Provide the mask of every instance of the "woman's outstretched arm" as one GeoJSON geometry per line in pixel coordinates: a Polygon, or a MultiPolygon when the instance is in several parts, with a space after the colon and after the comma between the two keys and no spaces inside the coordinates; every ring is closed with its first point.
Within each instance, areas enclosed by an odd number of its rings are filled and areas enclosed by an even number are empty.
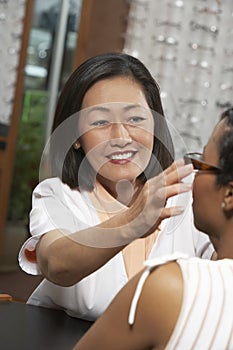
{"type": "Polygon", "coordinates": [[[37,261],[44,276],[49,280],[59,285],[66,286],[71,286],[98,269],[124,248],[128,244],[134,240],[141,237],[145,237],[150,234],[156,229],[163,219],[182,213],[185,208],[173,207],[165,207],[167,199],[179,193],[187,192],[191,189],[190,185],[182,183],[181,180],[192,172],[192,166],[188,165],[184,166],[182,162],[176,162],[161,174],[151,179],[145,184],[132,206],[122,211],[110,219],[96,226],[88,228],[72,234],[65,234],[59,229],[48,232],[42,236],[37,247],[37,261]]]}

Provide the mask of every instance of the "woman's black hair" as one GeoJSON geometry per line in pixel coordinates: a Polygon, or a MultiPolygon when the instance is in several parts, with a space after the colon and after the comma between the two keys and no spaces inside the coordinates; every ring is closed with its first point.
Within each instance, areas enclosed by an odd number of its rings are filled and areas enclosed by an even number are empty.
{"type": "Polygon", "coordinates": [[[223,186],[228,184],[229,182],[233,180],[233,107],[232,107],[223,112],[221,116],[220,120],[224,120],[225,123],[227,127],[219,142],[218,148],[219,154],[219,165],[222,169],[221,173],[217,176],[217,183],[219,186],[223,186]]]}
{"type": "MultiPolygon", "coordinates": [[[[83,99],[87,91],[97,82],[103,80],[121,76],[130,78],[140,84],[144,92],[148,104],[153,113],[155,126],[154,135],[154,145],[150,161],[144,172],[138,178],[143,182],[156,175],[171,164],[174,159],[174,151],[172,139],[165,119],[161,101],[159,87],[148,70],[140,60],[127,54],[121,53],[106,53],[90,58],[79,66],[72,74],[65,85],[59,98],[55,114],[52,132],[57,131],[59,126],[66,120],[74,115],[78,116],[78,112],[82,109],[82,105],[83,99]]],[[[76,128],[74,124],[68,129],[74,129],[71,137],[72,130],[63,128],[54,145],[51,145],[53,169],[53,176],[60,176],[63,182],[73,188],[81,187],[90,191],[94,188],[94,179],[95,175],[92,168],[89,164],[82,149],[76,150],[71,144],[67,144],[71,139],[75,142],[75,136],[76,128]],[[61,144],[64,146],[65,154],[57,150],[61,149],[61,144]],[[79,171],[82,164],[82,171],[79,171]],[[70,136],[66,138],[66,134],[70,136]]]]}

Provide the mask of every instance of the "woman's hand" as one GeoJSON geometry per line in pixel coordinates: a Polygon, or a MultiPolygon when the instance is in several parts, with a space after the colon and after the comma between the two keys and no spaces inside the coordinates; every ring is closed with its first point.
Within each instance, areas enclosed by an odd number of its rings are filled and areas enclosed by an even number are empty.
{"type": "Polygon", "coordinates": [[[162,220],[182,213],[185,208],[178,206],[170,207],[166,207],[167,199],[175,195],[189,191],[192,187],[191,184],[184,183],[180,180],[192,173],[193,168],[192,165],[184,165],[184,160],[178,160],[172,164],[172,165],[159,175],[147,181],[143,187],[135,201],[128,211],[128,224],[134,228],[132,234],[138,237],[144,237],[153,232],[158,227],[162,220]]]}

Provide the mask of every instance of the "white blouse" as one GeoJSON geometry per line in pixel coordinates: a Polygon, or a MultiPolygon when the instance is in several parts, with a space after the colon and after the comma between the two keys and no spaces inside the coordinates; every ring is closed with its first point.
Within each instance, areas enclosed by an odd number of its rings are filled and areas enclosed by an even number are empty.
{"type": "MultiPolygon", "coordinates": [[[[22,269],[27,273],[36,275],[41,273],[39,267],[36,262],[28,261],[25,252],[25,248],[31,250],[35,248],[41,236],[45,233],[58,228],[63,229],[72,233],[99,224],[100,220],[96,210],[92,203],[88,192],[80,192],[76,190],[72,190],[57,178],[50,178],[40,183],[35,189],[33,193],[32,204],[32,209],[30,215],[30,231],[32,236],[23,245],[19,253],[19,263],[22,269]]],[[[39,285],[29,298],[28,303],[39,306],[62,309],[72,316],[90,320],[94,320],[101,315],[118,292],[127,282],[128,278],[122,252],[120,252],[109,261],[105,265],[76,284],[70,287],[62,287],[54,284],[45,279],[39,285]]],[[[209,259],[213,252],[213,248],[207,236],[195,229],[192,223],[191,196],[190,192],[172,198],[168,200],[168,205],[184,205],[186,209],[182,215],[162,221],[161,230],[150,252],[148,260],[164,254],[171,254],[177,251],[185,253],[191,256],[197,256],[209,259]]]]}

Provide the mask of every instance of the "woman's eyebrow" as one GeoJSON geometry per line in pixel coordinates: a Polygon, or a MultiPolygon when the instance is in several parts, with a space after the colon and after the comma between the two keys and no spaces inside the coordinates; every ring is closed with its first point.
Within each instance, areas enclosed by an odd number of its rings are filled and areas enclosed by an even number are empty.
{"type": "Polygon", "coordinates": [[[124,107],[125,112],[126,111],[137,108],[143,109],[144,111],[145,107],[143,107],[139,104],[131,104],[124,107]]]}
{"type": "MultiPolygon", "coordinates": [[[[87,116],[93,112],[97,112],[96,111],[104,113],[102,112],[106,112],[105,113],[111,112],[111,108],[105,106],[97,105],[99,106],[94,106],[90,108],[88,108],[87,112],[86,110],[86,114],[87,116]]],[[[128,104],[121,108],[125,111],[128,111],[133,109],[137,109],[139,108],[145,110],[146,108],[141,106],[140,104],[128,104]]]]}
{"type": "Polygon", "coordinates": [[[110,110],[109,108],[101,106],[95,106],[91,108],[87,111],[87,114],[89,114],[94,111],[109,112],[110,110]]]}

